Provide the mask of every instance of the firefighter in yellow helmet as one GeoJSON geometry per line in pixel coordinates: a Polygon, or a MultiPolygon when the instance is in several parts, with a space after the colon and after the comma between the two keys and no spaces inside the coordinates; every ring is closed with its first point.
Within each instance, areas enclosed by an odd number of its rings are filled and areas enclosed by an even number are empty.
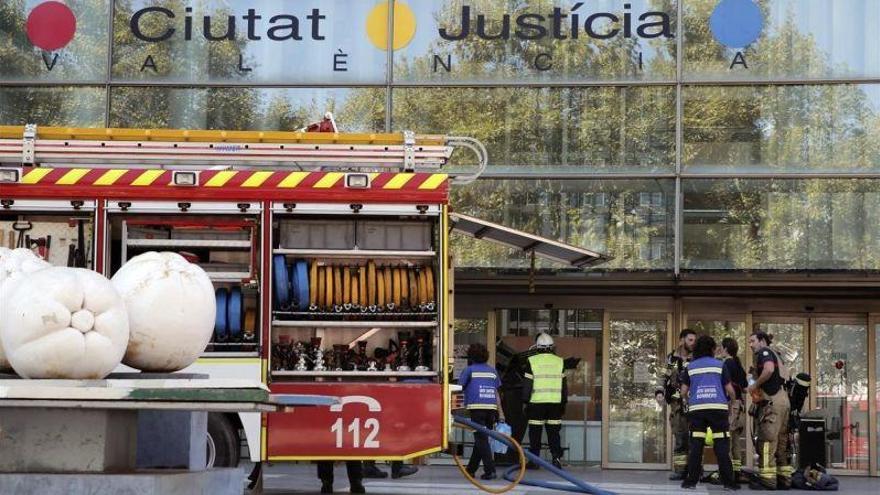
{"type": "MultiPolygon", "coordinates": [[[[562,358],[554,354],[554,343],[551,336],[541,332],[537,337],[535,347],[537,353],[529,357],[526,365],[523,398],[527,404],[526,408],[529,436],[529,449],[532,454],[539,455],[541,450],[542,430],[546,429],[553,465],[561,469],[563,453],[560,436],[562,420],[567,401],[567,386],[564,374],[564,362],[562,358]]],[[[535,470],[538,466],[530,462],[527,467],[535,470]]]]}
{"type": "Polygon", "coordinates": [[[758,481],[750,484],[751,489],[790,489],[793,468],[790,463],[789,444],[789,426],[790,404],[788,396],[783,385],[787,374],[779,357],[770,347],[772,337],[764,332],[756,331],[749,336],[749,345],[755,353],[755,382],[748,389],[757,408],[754,415],[757,427],[758,481]]]}

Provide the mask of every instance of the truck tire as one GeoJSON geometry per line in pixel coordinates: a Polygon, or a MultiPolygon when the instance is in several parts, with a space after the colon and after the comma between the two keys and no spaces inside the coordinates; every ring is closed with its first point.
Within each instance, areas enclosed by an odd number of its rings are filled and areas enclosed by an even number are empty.
{"type": "Polygon", "coordinates": [[[219,413],[208,413],[208,419],[207,430],[208,435],[207,444],[207,453],[206,462],[208,468],[236,467],[239,463],[240,451],[240,440],[238,430],[233,423],[225,414],[219,413]]]}

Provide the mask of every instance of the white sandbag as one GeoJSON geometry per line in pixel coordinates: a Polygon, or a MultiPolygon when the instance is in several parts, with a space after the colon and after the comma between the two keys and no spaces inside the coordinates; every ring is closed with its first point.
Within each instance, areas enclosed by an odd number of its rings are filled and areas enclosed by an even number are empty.
{"type": "Polygon", "coordinates": [[[0,340],[16,373],[25,378],[101,379],[119,365],[127,347],[129,332],[128,316],[122,298],[108,279],[93,271],[79,268],[51,267],[30,274],[20,280],[6,281],[15,285],[11,290],[3,290],[4,299],[0,312],[0,340]]]}
{"type": "Polygon", "coordinates": [[[181,255],[169,252],[148,252],[132,258],[112,277],[112,282],[122,296],[128,310],[131,333],[128,349],[123,360],[124,364],[143,371],[167,372],[180,370],[192,364],[204,350],[209,342],[213,332],[216,308],[214,289],[209,277],[202,268],[185,260],[181,255]]]}
{"type": "MultiPolygon", "coordinates": [[[[25,275],[50,266],[50,264],[40,258],[29,249],[21,248],[13,250],[4,247],[0,247],[0,300],[5,304],[7,297],[3,291],[11,291],[13,286],[14,281],[23,279],[25,275]]],[[[8,361],[3,350],[2,342],[0,342],[0,372],[11,370],[11,366],[8,361]]]]}

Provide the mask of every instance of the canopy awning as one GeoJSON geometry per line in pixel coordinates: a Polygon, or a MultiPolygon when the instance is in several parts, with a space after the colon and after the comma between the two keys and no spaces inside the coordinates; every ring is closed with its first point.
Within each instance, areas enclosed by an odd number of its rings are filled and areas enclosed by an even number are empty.
{"type": "Polygon", "coordinates": [[[453,229],[468,236],[493,242],[529,253],[533,252],[537,256],[581,268],[608,260],[609,258],[603,254],[521,231],[481,219],[459,213],[449,213],[453,229]]]}

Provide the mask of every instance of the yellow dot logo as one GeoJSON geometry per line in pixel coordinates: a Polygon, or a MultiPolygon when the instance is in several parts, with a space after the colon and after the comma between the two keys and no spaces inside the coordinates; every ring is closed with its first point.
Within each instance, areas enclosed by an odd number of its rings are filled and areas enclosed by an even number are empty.
{"type": "MultiPolygon", "coordinates": [[[[391,46],[393,50],[398,50],[408,45],[414,37],[416,29],[415,15],[409,6],[405,3],[395,2],[393,10],[393,38],[391,46]]],[[[373,45],[382,50],[387,50],[388,46],[387,34],[388,30],[389,1],[385,1],[378,4],[371,10],[366,19],[366,30],[368,38],[373,45]]]]}

